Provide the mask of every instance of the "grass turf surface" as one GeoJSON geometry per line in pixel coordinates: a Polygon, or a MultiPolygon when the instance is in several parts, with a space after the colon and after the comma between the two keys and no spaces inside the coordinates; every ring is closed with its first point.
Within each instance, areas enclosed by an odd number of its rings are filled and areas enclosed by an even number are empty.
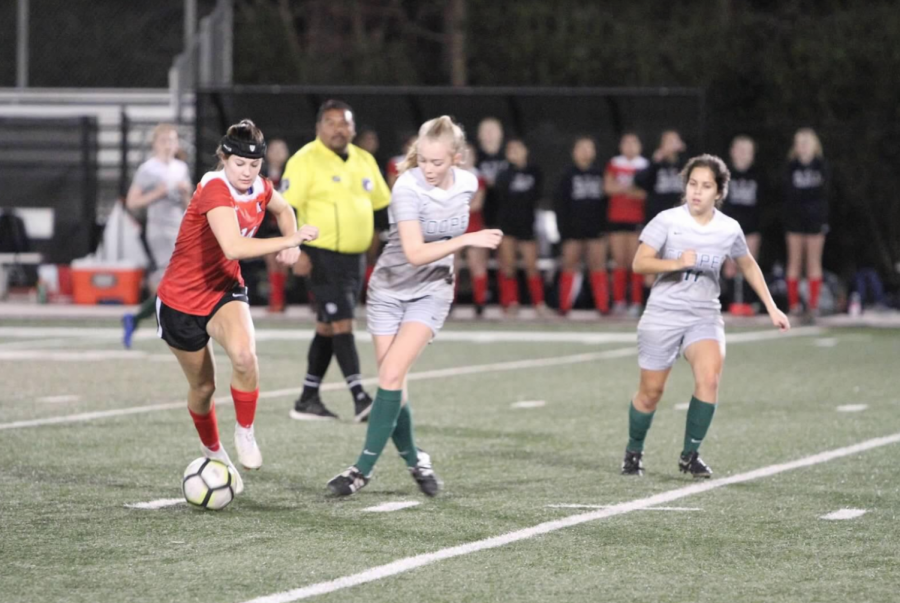
{"type": "MultiPolygon", "coordinates": [[[[181,471],[199,452],[196,434],[184,408],[65,424],[0,430],[0,513],[2,517],[0,601],[241,601],[337,578],[399,559],[495,536],[584,511],[546,507],[553,504],[616,504],[691,485],[676,469],[686,413],[673,407],[690,399],[692,378],[683,360],[676,366],[647,442],[645,479],[622,478],[617,473],[627,435],[627,405],[638,378],[634,355],[589,362],[415,381],[410,386],[418,444],[430,452],[447,490],[434,501],[420,495],[390,443],[370,485],[349,500],[326,497],[324,483],[357,457],[366,427],[348,422],[306,423],[288,420],[292,394],[261,400],[256,429],[266,462],[260,472],[243,472],[247,490],[223,513],[199,512],[182,505],[152,511],[125,508],[125,504],[178,497],[181,471]],[[370,514],[361,510],[383,502],[418,500],[422,505],[392,513],[370,514]],[[545,400],[544,408],[511,409],[517,400],[545,400]]],[[[893,601],[900,582],[900,476],[896,445],[685,498],[672,505],[700,508],[692,512],[636,511],[454,559],[316,598],[320,601],[739,601],[893,601]],[[826,522],[818,517],[846,506],[868,510],[860,519],[826,522]]],[[[702,451],[718,478],[899,432],[900,376],[895,368],[900,342],[897,331],[832,330],[815,335],[729,345],[719,410],[702,451]],[[834,409],[843,404],[868,404],[864,412],[842,413],[834,409]]],[[[139,340],[135,347],[149,357],[91,362],[1,361],[0,423],[180,400],[186,387],[179,369],[158,340],[139,340]],[[79,395],[76,402],[40,402],[42,396],[79,395]]],[[[439,342],[421,357],[417,371],[633,348],[633,344],[439,342]]],[[[271,340],[258,343],[264,391],[298,387],[305,369],[306,341],[271,340]]],[[[116,350],[115,338],[64,338],[48,349],[116,350]]],[[[561,325],[454,325],[449,330],[560,331],[561,325]]],[[[224,403],[217,407],[224,444],[232,452],[233,409],[224,403]]],[[[350,395],[340,389],[323,394],[329,407],[350,419],[350,395]]],[[[364,374],[374,375],[371,344],[360,343],[364,374]]],[[[227,395],[229,364],[219,357],[219,391],[227,395]]],[[[305,324],[260,322],[258,328],[309,329],[305,324]]],[[[30,349],[24,337],[0,339],[17,350],[30,349]]],[[[582,333],[600,332],[602,327],[587,324],[564,327],[582,333]]],[[[327,381],[340,382],[340,372],[333,364],[327,381]]],[[[115,322],[96,321],[98,333],[115,322]]]]}

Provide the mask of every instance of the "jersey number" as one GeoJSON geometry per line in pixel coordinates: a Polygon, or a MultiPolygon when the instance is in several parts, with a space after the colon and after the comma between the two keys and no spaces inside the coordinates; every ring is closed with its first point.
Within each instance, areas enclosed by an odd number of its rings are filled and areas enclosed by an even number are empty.
{"type": "Polygon", "coordinates": [[[244,237],[248,238],[252,238],[257,230],[258,227],[254,227],[251,229],[252,228],[247,228],[241,229],[241,236],[244,237]]]}
{"type": "Polygon", "coordinates": [[[689,271],[685,271],[683,280],[686,281],[690,280],[690,277],[693,276],[695,282],[698,281],[701,274],[701,271],[693,271],[687,270],[689,271]]]}

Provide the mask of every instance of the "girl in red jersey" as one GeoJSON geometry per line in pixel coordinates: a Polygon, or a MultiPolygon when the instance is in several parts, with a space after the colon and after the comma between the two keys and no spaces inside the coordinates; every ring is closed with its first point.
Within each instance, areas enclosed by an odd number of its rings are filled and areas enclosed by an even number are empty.
{"type": "MultiPolygon", "coordinates": [[[[613,310],[619,314],[624,313],[626,306],[626,294],[629,270],[639,245],[639,232],[645,221],[644,207],[646,192],[634,186],[634,175],[650,166],[648,160],[641,155],[641,142],[636,133],[626,132],[621,136],[619,149],[621,154],[611,159],[606,168],[604,179],[604,191],[609,197],[607,218],[609,224],[611,252],[616,266],[613,272],[613,310]]],[[[640,313],[643,302],[643,292],[644,280],[640,274],[631,273],[631,306],[630,313],[636,316],[640,313]]]]}
{"type": "Polygon", "coordinates": [[[210,337],[218,342],[226,352],[232,364],[231,392],[236,414],[235,443],[240,463],[247,469],[258,469],[263,461],[254,436],[253,425],[258,395],[258,368],[253,327],[246,288],[240,271],[239,260],[276,253],[277,262],[293,265],[300,256],[299,244],[316,239],[318,232],[314,226],[304,226],[298,230],[293,210],[273,188],[271,182],[259,176],[266,146],[262,133],[251,120],[244,120],[229,128],[217,151],[221,169],[204,175],[185,212],[171,260],[158,289],[156,310],[159,334],[176,356],[188,381],[188,408],[200,437],[204,456],[225,462],[234,472],[236,494],[243,490],[242,480],[220,443],[213,399],[215,388],[215,364],[210,337]],[[252,238],[264,219],[266,209],[275,215],[282,236],[264,239],[252,238]]]}

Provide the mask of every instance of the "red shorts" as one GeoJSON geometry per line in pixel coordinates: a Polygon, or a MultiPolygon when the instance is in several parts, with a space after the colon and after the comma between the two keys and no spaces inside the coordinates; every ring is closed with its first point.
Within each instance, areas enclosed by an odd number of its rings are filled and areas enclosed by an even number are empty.
{"type": "Polygon", "coordinates": [[[481,210],[476,212],[471,212],[469,218],[469,223],[467,228],[466,233],[476,232],[485,229],[483,217],[481,210]]]}

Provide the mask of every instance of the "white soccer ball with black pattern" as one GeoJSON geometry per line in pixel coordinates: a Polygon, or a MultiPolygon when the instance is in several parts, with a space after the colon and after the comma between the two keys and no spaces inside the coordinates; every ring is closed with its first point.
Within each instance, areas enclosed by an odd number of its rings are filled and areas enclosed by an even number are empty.
{"type": "Polygon", "coordinates": [[[190,463],[185,471],[182,485],[185,499],[190,504],[204,509],[219,510],[231,503],[235,496],[234,487],[235,479],[229,467],[220,461],[202,457],[190,463]]]}

